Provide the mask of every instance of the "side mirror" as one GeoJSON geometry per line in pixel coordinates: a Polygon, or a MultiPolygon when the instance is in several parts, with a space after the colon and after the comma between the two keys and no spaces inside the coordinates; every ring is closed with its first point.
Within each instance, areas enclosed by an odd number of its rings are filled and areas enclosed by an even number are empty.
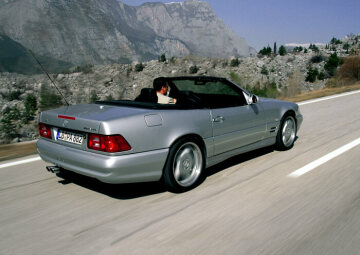
{"type": "Polygon", "coordinates": [[[251,96],[251,100],[250,104],[255,104],[259,102],[259,100],[258,96],[254,95],[251,96]]]}

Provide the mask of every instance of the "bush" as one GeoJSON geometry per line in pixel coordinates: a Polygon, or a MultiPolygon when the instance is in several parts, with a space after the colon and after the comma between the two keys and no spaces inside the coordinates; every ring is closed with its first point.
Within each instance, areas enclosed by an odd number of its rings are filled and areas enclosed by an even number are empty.
{"type": "Polygon", "coordinates": [[[236,59],[232,59],[230,65],[231,67],[235,67],[239,66],[240,62],[238,59],[239,58],[234,58],[236,59]]]}
{"type": "Polygon", "coordinates": [[[319,80],[324,80],[325,79],[325,75],[324,72],[320,72],[317,77],[318,77],[319,80]]]}
{"type": "Polygon", "coordinates": [[[21,94],[23,94],[19,91],[21,90],[15,90],[17,91],[12,91],[9,96],[9,101],[17,100],[19,99],[21,94]]]}
{"type": "Polygon", "coordinates": [[[165,54],[161,54],[163,55],[159,56],[158,60],[160,61],[158,62],[166,62],[166,55],[165,54]]]}
{"type": "Polygon", "coordinates": [[[41,111],[52,109],[56,108],[64,104],[62,102],[62,98],[60,95],[50,92],[49,88],[44,85],[42,85],[40,91],[40,103],[39,107],[41,111]]]}
{"type": "Polygon", "coordinates": [[[93,65],[89,65],[91,64],[87,65],[81,66],[76,66],[74,70],[74,72],[81,72],[85,74],[90,73],[94,72],[93,71],[93,65]]]}
{"type": "Polygon", "coordinates": [[[143,70],[145,66],[141,63],[139,63],[135,65],[135,71],[137,72],[139,72],[143,71],[143,70]]]}
{"type": "Polygon", "coordinates": [[[331,54],[324,66],[325,70],[327,71],[330,76],[334,76],[336,72],[337,67],[338,67],[341,62],[341,61],[338,57],[336,53],[332,53],[334,54],[331,54]]]}
{"type": "Polygon", "coordinates": [[[1,119],[0,124],[0,131],[3,135],[5,138],[12,139],[18,136],[16,121],[20,119],[21,115],[19,109],[16,107],[8,107],[4,112],[3,118],[1,119]]]}
{"type": "Polygon", "coordinates": [[[302,52],[303,51],[303,47],[302,46],[298,46],[294,48],[293,51],[294,52],[302,52]]]}
{"type": "Polygon", "coordinates": [[[286,53],[286,49],[282,44],[279,49],[279,55],[283,56],[286,55],[287,51],[286,53]]]}
{"type": "Polygon", "coordinates": [[[337,39],[338,38],[333,37],[330,42],[330,44],[337,45],[338,44],[342,44],[341,40],[337,39]]]}
{"type": "Polygon", "coordinates": [[[270,46],[266,47],[263,48],[263,49],[259,51],[259,54],[266,56],[270,56],[272,51],[270,46]]]}
{"type": "Polygon", "coordinates": [[[192,74],[193,74],[197,73],[199,69],[198,68],[196,65],[195,66],[191,66],[189,69],[189,73],[192,74]]]}
{"type": "Polygon", "coordinates": [[[263,65],[261,70],[261,74],[266,75],[268,75],[269,74],[267,69],[265,65],[263,65]]]}
{"type": "Polygon", "coordinates": [[[315,83],[316,78],[319,74],[318,70],[317,68],[311,69],[313,68],[310,68],[307,73],[307,75],[305,79],[305,81],[313,83],[314,81],[315,83]]]}
{"type": "Polygon", "coordinates": [[[360,80],[360,56],[351,56],[347,58],[346,58],[343,65],[340,67],[338,73],[339,77],[353,80],[358,81],[360,80]]]}
{"type": "Polygon", "coordinates": [[[313,56],[310,60],[311,63],[319,63],[325,60],[325,57],[321,55],[317,55],[313,56]]]}
{"type": "Polygon", "coordinates": [[[319,48],[314,44],[310,44],[309,49],[310,49],[315,52],[319,52],[319,48]]]}
{"type": "Polygon", "coordinates": [[[25,104],[24,102],[25,110],[23,115],[24,123],[28,123],[29,120],[33,120],[37,109],[37,101],[36,97],[32,94],[28,94],[25,99],[25,104]]]}

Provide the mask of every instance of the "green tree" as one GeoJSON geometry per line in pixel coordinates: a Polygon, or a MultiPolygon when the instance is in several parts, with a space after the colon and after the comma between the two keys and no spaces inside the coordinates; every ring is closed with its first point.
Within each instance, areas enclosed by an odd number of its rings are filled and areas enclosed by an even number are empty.
{"type": "Polygon", "coordinates": [[[272,51],[270,46],[266,46],[268,47],[264,47],[261,51],[260,49],[259,54],[266,56],[270,56],[272,51]]]}
{"type": "Polygon", "coordinates": [[[135,71],[137,72],[139,72],[143,71],[143,70],[145,66],[141,63],[139,63],[135,65],[135,71]]]}
{"type": "Polygon", "coordinates": [[[330,76],[334,76],[336,72],[337,67],[338,67],[341,62],[337,55],[336,51],[335,53],[331,54],[324,66],[325,69],[330,76]]]}
{"type": "Polygon", "coordinates": [[[33,120],[33,119],[38,107],[37,106],[37,101],[36,97],[32,94],[28,94],[25,99],[24,106],[25,106],[25,110],[23,116],[24,114],[23,118],[25,123],[28,123],[29,120],[33,120]]]}
{"type": "Polygon", "coordinates": [[[189,73],[192,74],[193,74],[197,73],[199,69],[198,68],[196,65],[195,66],[191,66],[189,69],[189,73]]]}
{"type": "Polygon", "coordinates": [[[165,54],[161,54],[161,56],[159,58],[159,62],[166,62],[166,55],[165,54]]]}
{"type": "Polygon", "coordinates": [[[267,69],[265,65],[263,65],[261,70],[261,74],[266,75],[268,75],[269,74],[267,69]]]}
{"type": "Polygon", "coordinates": [[[52,93],[48,87],[44,85],[42,85],[40,91],[40,102],[39,107],[41,111],[52,109],[56,108],[64,104],[62,102],[62,98],[60,95],[52,93]]]}
{"type": "Polygon", "coordinates": [[[313,68],[315,69],[310,68],[307,73],[307,75],[305,81],[313,83],[313,81],[314,83],[316,79],[319,74],[318,70],[317,68],[313,68]]]}
{"type": "Polygon", "coordinates": [[[234,58],[233,60],[232,58],[230,65],[231,67],[235,67],[239,66],[240,62],[239,62],[238,58],[234,58]]]}
{"type": "Polygon", "coordinates": [[[287,51],[286,53],[286,49],[282,44],[279,49],[279,54],[282,56],[286,55],[287,51]]]}
{"type": "Polygon", "coordinates": [[[16,107],[9,107],[3,112],[3,116],[0,122],[0,131],[3,135],[5,138],[12,139],[18,136],[16,121],[20,120],[21,115],[19,109],[16,107]]]}

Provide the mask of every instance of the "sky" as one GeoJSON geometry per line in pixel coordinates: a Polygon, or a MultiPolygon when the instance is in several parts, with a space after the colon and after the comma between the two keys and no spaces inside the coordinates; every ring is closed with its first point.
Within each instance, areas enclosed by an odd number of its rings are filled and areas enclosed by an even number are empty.
{"type": "MultiPolygon", "coordinates": [[[[270,0],[206,0],[220,19],[236,33],[245,39],[249,45],[259,50],[265,46],[273,46],[275,41],[278,47],[283,44],[288,43],[328,43],[334,37],[341,39],[350,34],[360,34],[360,0],[270,0]]],[[[177,0],[120,0],[125,4],[136,6],[146,2],[181,2],[177,0]]]]}

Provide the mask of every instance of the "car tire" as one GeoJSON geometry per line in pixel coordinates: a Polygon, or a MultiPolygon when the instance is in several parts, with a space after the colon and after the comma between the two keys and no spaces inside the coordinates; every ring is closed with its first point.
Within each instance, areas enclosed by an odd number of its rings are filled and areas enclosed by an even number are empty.
{"type": "Polygon", "coordinates": [[[198,140],[194,138],[184,138],[186,139],[181,139],[174,144],[170,149],[169,155],[164,169],[163,178],[164,183],[171,192],[179,193],[187,191],[197,186],[203,179],[203,172],[205,165],[205,160],[203,151],[198,140]]]}
{"type": "Polygon", "coordinates": [[[297,128],[295,119],[291,114],[287,114],[282,118],[281,123],[277,134],[276,141],[276,148],[279,150],[288,150],[292,148],[296,139],[297,128]]]}

